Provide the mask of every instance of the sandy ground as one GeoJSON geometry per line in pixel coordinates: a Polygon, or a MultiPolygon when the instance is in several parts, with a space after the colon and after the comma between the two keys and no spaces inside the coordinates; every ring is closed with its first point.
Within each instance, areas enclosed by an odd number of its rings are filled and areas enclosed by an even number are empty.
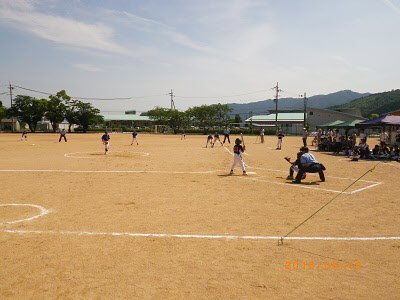
{"type": "Polygon", "coordinates": [[[247,152],[244,158],[249,176],[243,176],[238,168],[234,176],[227,176],[232,162],[233,135],[230,145],[205,148],[206,136],[189,136],[183,141],[180,136],[139,134],[139,145],[130,145],[130,134],[111,134],[110,153],[104,156],[99,134],[68,134],[68,143],[58,142],[58,134],[28,134],[28,141],[20,141],[20,135],[0,134],[0,180],[2,193],[0,203],[0,299],[215,299],[287,299],[295,297],[302,299],[398,299],[400,291],[400,239],[374,240],[292,240],[286,239],[278,246],[278,237],[284,236],[333,198],[338,197],[288,236],[291,237],[326,237],[331,238],[368,237],[400,237],[400,206],[399,163],[352,162],[342,156],[311,151],[327,168],[327,182],[321,183],[315,174],[309,174],[302,185],[293,185],[286,179],[289,165],[282,157],[289,156],[294,158],[301,144],[301,137],[285,137],[282,150],[275,150],[276,138],[268,136],[265,144],[255,143],[256,137],[245,137],[247,152]],[[339,193],[367,171],[365,176],[341,194],[339,193]],[[149,236],[149,234],[165,234],[169,236],[149,236]]]}

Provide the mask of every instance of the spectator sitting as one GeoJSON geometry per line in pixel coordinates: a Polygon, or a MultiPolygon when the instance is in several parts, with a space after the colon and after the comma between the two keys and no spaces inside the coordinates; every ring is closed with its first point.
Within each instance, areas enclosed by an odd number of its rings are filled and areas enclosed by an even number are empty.
{"type": "Polygon", "coordinates": [[[316,133],[314,136],[314,138],[311,143],[311,146],[318,146],[318,138],[316,133]]]}
{"type": "Polygon", "coordinates": [[[367,144],[365,139],[362,139],[358,147],[360,151],[360,158],[369,158],[370,156],[370,154],[369,145],[367,144]]]}
{"type": "Polygon", "coordinates": [[[372,153],[370,155],[371,158],[374,159],[378,159],[379,154],[380,150],[379,145],[375,145],[373,149],[372,148],[372,153]]]}
{"type": "Polygon", "coordinates": [[[400,150],[398,145],[397,144],[394,146],[393,153],[391,151],[391,154],[389,158],[392,160],[396,160],[399,161],[400,159],[400,150]]]}
{"type": "Polygon", "coordinates": [[[387,145],[386,143],[384,144],[383,144],[380,150],[380,152],[381,158],[386,159],[388,159],[390,155],[390,150],[387,145]]]}
{"type": "Polygon", "coordinates": [[[321,137],[321,142],[318,146],[318,150],[323,151],[328,151],[329,142],[327,138],[323,137],[322,139],[321,137]]]}
{"type": "Polygon", "coordinates": [[[360,148],[356,146],[351,151],[351,152],[349,156],[349,158],[353,161],[358,161],[360,157],[360,148]]]}

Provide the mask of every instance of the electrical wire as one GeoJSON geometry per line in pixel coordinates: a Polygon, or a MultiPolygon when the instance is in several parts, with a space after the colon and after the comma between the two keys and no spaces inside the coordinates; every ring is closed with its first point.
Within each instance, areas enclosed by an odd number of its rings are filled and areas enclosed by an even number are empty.
{"type": "MultiPolygon", "coordinates": [[[[157,94],[157,95],[137,96],[128,97],[114,98],[98,98],[86,97],[74,96],[70,96],[71,98],[78,99],[102,101],[119,100],[128,100],[145,98],[161,96],[165,96],[169,94],[157,94]]],[[[57,94],[45,92],[27,88],[15,85],[12,85],[12,87],[18,88],[20,89],[38,93],[48,95],[55,95],[57,94]]]]}
{"type": "MultiPolygon", "coordinates": [[[[127,100],[140,99],[171,95],[171,93],[164,93],[162,94],[158,94],[142,96],[121,97],[103,98],[88,97],[74,96],[70,96],[71,98],[76,99],[90,100],[99,101],[114,101],[127,100]]],[[[221,96],[187,96],[173,95],[173,97],[185,99],[213,99],[224,98],[237,97],[255,94],[264,92],[268,92],[272,89],[263,89],[265,90],[260,90],[246,93],[236,94],[221,96]]],[[[20,86],[16,85],[11,85],[12,87],[17,88],[24,90],[38,93],[48,95],[55,95],[54,93],[50,93],[41,91],[20,86]]],[[[295,95],[300,96],[297,94],[283,90],[280,91],[284,93],[286,92],[295,95]]],[[[252,100],[253,101],[262,101],[258,100],[250,99],[251,100],[245,99],[248,101],[252,100]]]]}
{"type": "Polygon", "coordinates": [[[356,183],[367,174],[370,172],[372,172],[380,163],[379,161],[378,163],[368,170],[353,182],[344,189],[338,194],[312,214],[307,218],[295,227],[285,235],[280,238],[278,242],[278,245],[283,244],[283,240],[305,223],[319,212],[337,198],[341,195],[348,189],[356,183]]]}
{"type": "Polygon", "coordinates": [[[270,91],[268,90],[258,90],[260,91],[256,91],[247,93],[231,95],[223,96],[197,96],[199,97],[191,96],[180,96],[176,95],[173,97],[182,98],[216,98],[222,98],[235,97],[248,95],[253,94],[264,92],[270,91]]]}

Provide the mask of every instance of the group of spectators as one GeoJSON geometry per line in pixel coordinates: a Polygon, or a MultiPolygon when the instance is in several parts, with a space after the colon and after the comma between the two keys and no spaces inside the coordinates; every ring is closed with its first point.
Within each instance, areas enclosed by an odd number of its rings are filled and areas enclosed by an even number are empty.
{"type": "Polygon", "coordinates": [[[326,131],[319,129],[316,133],[311,144],[318,148],[318,150],[332,152],[337,154],[341,153],[346,156],[354,160],[358,160],[359,158],[374,159],[380,159],[400,161],[400,152],[399,148],[400,144],[400,130],[397,131],[394,145],[389,145],[389,134],[383,129],[379,136],[380,143],[375,145],[372,149],[367,142],[368,138],[362,129],[360,131],[358,137],[355,131],[350,134],[343,135],[337,130],[333,130],[329,129],[326,131]],[[356,143],[358,139],[360,142],[356,143]]]}

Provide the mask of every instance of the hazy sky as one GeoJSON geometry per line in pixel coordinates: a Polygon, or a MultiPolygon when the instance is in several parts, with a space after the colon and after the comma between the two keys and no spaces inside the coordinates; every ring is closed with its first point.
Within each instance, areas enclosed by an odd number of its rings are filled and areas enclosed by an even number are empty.
{"type": "MultiPolygon", "coordinates": [[[[147,110],[157,106],[170,107],[169,93],[172,88],[176,96],[174,100],[177,108],[183,110],[193,106],[216,103],[247,103],[272,98],[275,92],[271,89],[278,82],[282,90],[281,97],[294,97],[306,91],[309,96],[349,89],[359,92],[380,92],[399,88],[400,52],[400,0],[167,0],[0,0],[0,94],[7,92],[8,83],[36,90],[53,93],[65,89],[70,96],[95,98],[148,97],[128,100],[89,101],[104,111],[122,111],[126,109],[147,110]],[[240,96],[232,95],[252,93],[240,96]]],[[[24,94],[42,98],[47,96],[15,88],[13,94],[24,94]]],[[[10,102],[8,94],[2,94],[0,98],[8,106],[10,102]]]]}

